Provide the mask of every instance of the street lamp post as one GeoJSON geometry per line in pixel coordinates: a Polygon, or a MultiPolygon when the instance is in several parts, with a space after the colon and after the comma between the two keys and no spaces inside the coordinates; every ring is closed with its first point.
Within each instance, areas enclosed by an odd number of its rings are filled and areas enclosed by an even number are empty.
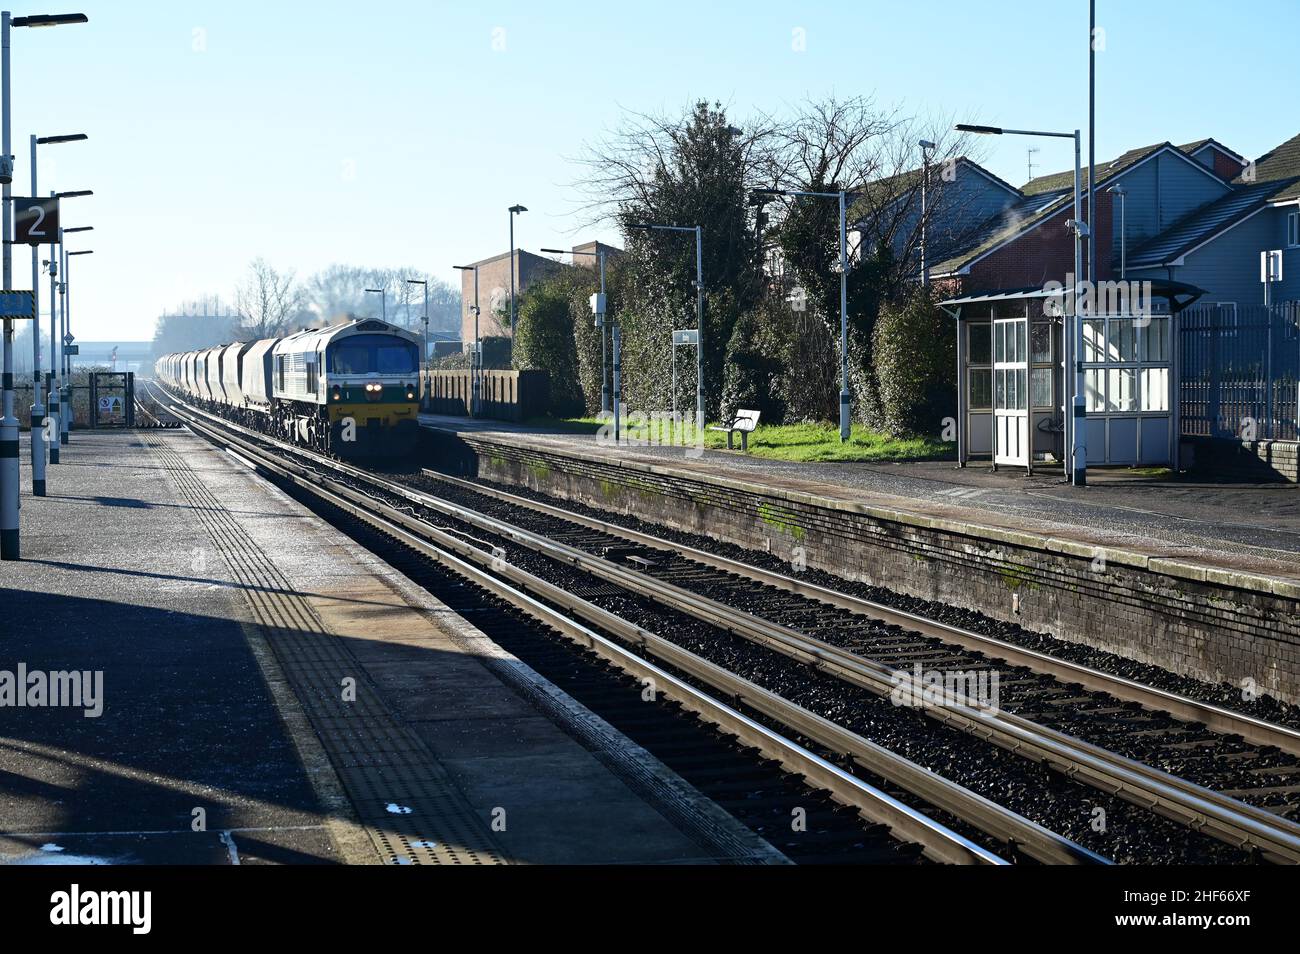
{"type": "Polygon", "coordinates": [[[600,290],[598,301],[600,308],[593,308],[595,319],[595,326],[600,330],[602,366],[601,393],[601,413],[609,413],[609,390],[606,355],[606,307],[607,303],[606,288],[606,254],[603,249],[592,252],[576,250],[563,250],[543,247],[542,252],[550,254],[567,254],[597,257],[599,265],[600,290]]]}
{"type": "MultiPolygon", "coordinates": [[[[46,413],[43,384],[53,385],[55,351],[51,342],[50,373],[46,382],[42,382],[39,322],[39,287],[40,269],[39,246],[33,242],[31,250],[32,288],[37,319],[33,327],[32,343],[33,357],[33,405],[31,409],[31,439],[33,496],[46,496],[46,413]]],[[[31,195],[36,198],[38,191],[37,146],[87,140],[85,133],[44,137],[30,136],[31,195]]],[[[50,463],[59,463],[58,444],[56,440],[48,451],[50,463]]],[[[58,403],[52,399],[50,407],[54,422],[58,424],[58,403]]],[[[54,295],[50,299],[51,323],[54,315],[54,295]]]]}
{"type": "Polygon", "coordinates": [[[60,402],[62,413],[60,417],[60,442],[66,445],[69,441],[69,434],[74,416],[74,410],[72,404],[72,357],[62,344],[70,338],[70,295],[68,285],[68,266],[66,236],[71,234],[92,231],[94,227],[88,226],[62,228],[60,233],[61,239],[59,248],[61,280],[59,284],[60,296],[60,354],[61,360],[60,367],[62,376],[60,402]]]}
{"type": "Polygon", "coordinates": [[[58,464],[60,459],[61,426],[62,412],[60,397],[62,374],[61,363],[62,359],[57,340],[57,328],[60,312],[55,302],[60,300],[58,292],[60,273],[59,262],[63,240],[63,229],[59,228],[58,245],[51,247],[51,258],[45,262],[49,275],[49,308],[50,374],[48,382],[48,412],[55,425],[48,447],[49,464],[58,464]]]}
{"type": "Polygon", "coordinates": [[[368,293],[377,293],[381,295],[381,314],[382,318],[386,323],[386,289],[380,289],[368,288],[364,290],[368,293]]]}
{"type": "MultiPolygon", "coordinates": [[[[61,398],[61,407],[64,411],[60,421],[61,432],[60,436],[61,444],[69,444],[69,433],[74,422],[72,399],[73,378],[72,371],[73,367],[72,356],[65,351],[63,356],[67,371],[64,380],[64,393],[61,398]]],[[[64,324],[65,333],[70,338],[70,292],[68,282],[68,255],[85,254],[93,254],[89,252],[70,252],[62,245],[63,262],[64,324]]],[[[94,191],[88,190],[50,193],[54,197],[59,199],[92,196],[94,191]]],[[[93,230],[91,227],[72,227],[61,230],[64,235],[93,230]]]]}
{"type": "Polygon", "coordinates": [[[479,273],[477,264],[471,266],[452,266],[461,271],[472,271],[474,276],[474,302],[472,306],[474,317],[474,337],[473,352],[471,358],[471,401],[470,410],[472,418],[479,414],[479,408],[481,352],[479,318],[480,314],[479,299],[479,273]]]}
{"type": "Polygon", "coordinates": [[[1063,333],[1063,376],[1068,382],[1071,360],[1073,364],[1074,393],[1070,408],[1063,408],[1065,432],[1065,447],[1073,452],[1066,454],[1065,469],[1075,486],[1086,486],[1086,411],[1083,363],[1083,317],[1080,302],[1084,281],[1082,274],[1082,243],[1091,231],[1081,218],[1081,137],[1078,128],[1071,133],[1009,129],[983,125],[957,124],[955,130],[986,135],[1013,135],[1073,139],[1075,156],[1073,199],[1074,218],[1066,221],[1074,236],[1073,315],[1073,334],[1063,333]]]}
{"type": "Polygon", "coordinates": [[[695,237],[696,257],[697,340],[697,379],[696,416],[697,440],[702,440],[705,423],[704,348],[703,307],[704,286],[702,272],[702,227],[653,224],[631,224],[627,228],[645,230],[658,230],[693,233],[695,237]]]}
{"type": "Polygon", "coordinates": [[[849,270],[847,247],[847,192],[818,192],[774,189],[757,189],[753,192],[758,195],[831,198],[838,200],[839,214],[840,282],[841,347],[840,436],[841,442],[847,442],[851,436],[850,399],[848,372],[847,298],[847,277],[849,270]]]}
{"type": "MultiPolygon", "coordinates": [[[[65,358],[67,369],[67,373],[64,398],[61,403],[66,406],[67,410],[62,419],[62,429],[61,439],[62,443],[67,444],[73,414],[72,401],[72,374],[73,364],[71,355],[65,352],[65,358]]],[[[63,282],[65,327],[70,329],[71,316],[70,271],[70,259],[76,256],[93,254],[92,250],[70,251],[64,248],[63,282]]]]}
{"type": "Polygon", "coordinates": [[[929,286],[927,255],[928,203],[929,167],[931,151],[937,148],[934,142],[923,139],[917,144],[921,147],[923,162],[923,173],[921,187],[921,215],[920,246],[921,268],[921,282],[923,289],[929,286]]]}
{"type": "MultiPolygon", "coordinates": [[[[77,250],[73,251],[64,249],[64,298],[66,327],[70,334],[71,320],[71,294],[70,261],[73,257],[94,254],[93,250],[77,250]]],[[[71,355],[65,355],[68,369],[68,376],[69,396],[71,387],[71,375],[73,363],[71,355]]],[[[67,417],[71,417],[70,410],[67,417]]],[[[74,231],[70,229],[65,231],[74,231]]]]}
{"type": "Polygon", "coordinates": [[[510,279],[511,283],[510,292],[510,320],[511,334],[513,336],[516,319],[515,286],[515,271],[514,220],[516,215],[529,211],[526,207],[517,204],[509,207],[510,219],[510,279]]]}
{"type": "Polygon", "coordinates": [[[429,315],[428,298],[428,285],[427,280],[407,279],[408,284],[417,284],[423,286],[424,299],[423,324],[423,358],[421,366],[421,371],[425,380],[425,399],[422,403],[427,403],[429,371],[428,334],[429,315]]]}
{"type": "MultiPolygon", "coordinates": [[[[46,496],[45,406],[42,396],[39,321],[39,245],[33,242],[31,249],[31,260],[34,325],[32,331],[33,373],[33,402],[30,420],[32,487],[33,496],[46,496]]],[[[30,135],[31,194],[34,199],[38,194],[37,155],[38,136],[30,135]]]]}
{"type": "MultiPolygon", "coordinates": [[[[11,65],[10,42],[11,27],[42,27],[88,22],[84,14],[43,15],[13,18],[8,10],[0,14],[0,138],[0,201],[3,205],[0,262],[4,291],[12,291],[12,247],[10,242],[13,232],[12,189],[13,161],[11,119],[11,65]]],[[[19,423],[14,413],[13,344],[14,327],[12,317],[3,320],[3,376],[0,381],[3,391],[0,422],[0,559],[15,560],[20,558],[19,500],[20,496],[19,439],[19,423]]]]}

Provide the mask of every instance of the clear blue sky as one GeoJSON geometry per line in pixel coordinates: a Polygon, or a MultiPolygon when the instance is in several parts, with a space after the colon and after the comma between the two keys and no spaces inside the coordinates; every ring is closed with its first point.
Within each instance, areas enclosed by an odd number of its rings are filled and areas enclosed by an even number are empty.
{"type": "MultiPolygon", "coordinates": [[[[757,110],[779,112],[807,96],[865,94],[922,114],[1026,127],[1086,127],[1087,0],[864,0],[818,3],[657,0],[653,3],[367,2],[120,0],[43,0],[13,13],[85,11],[89,25],[13,32],[14,126],[18,195],[28,192],[28,134],[90,133],[91,142],[43,148],[41,191],[92,188],[96,196],[65,203],[65,224],[93,224],[78,246],[96,249],[77,261],[75,302],[82,339],[148,338],[160,310],[205,293],[229,293],[255,255],[303,274],[335,262],[380,266],[414,265],[454,280],[451,266],[505,250],[509,204],[526,204],[516,238],[527,249],[593,238],[575,230],[572,157],[626,110],[678,110],[700,96],[723,101],[740,122],[757,110]],[[793,50],[794,29],[806,30],[806,50],[793,50]]],[[[1149,142],[1213,137],[1252,158],[1298,131],[1300,1],[1265,0],[1239,5],[1204,0],[1098,0],[1098,23],[1106,32],[1106,50],[1098,55],[1098,160],[1149,142]]],[[[990,140],[989,167],[1017,185],[1025,181],[1025,140],[990,140]]],[[[1044,141],[1037,159],[1044,173],[1070,165],[1069,144],[1044,141]]],[[[16,286],[26,287],[29,261],[21,249],[15,256],[16,286]]]]}

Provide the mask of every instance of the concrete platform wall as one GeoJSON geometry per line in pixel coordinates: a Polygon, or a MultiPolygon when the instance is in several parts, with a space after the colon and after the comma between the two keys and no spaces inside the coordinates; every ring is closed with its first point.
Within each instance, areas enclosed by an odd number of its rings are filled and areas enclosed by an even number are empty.
{"type": "Polygon", "coordinates": [[[447,470],[532,489],[737,544],[905,594],[975,609],[993,617],[1212,682],[1252,680],[1258,691],[1300,704],[1300,588],[1293,583],[1056,539],[866,507],[789,492],[774,492],[721,477],[704,480],[663,467],[592,455],[564,454],[472,435],[457,436],[428,431],[429,449],[447,470]]]}

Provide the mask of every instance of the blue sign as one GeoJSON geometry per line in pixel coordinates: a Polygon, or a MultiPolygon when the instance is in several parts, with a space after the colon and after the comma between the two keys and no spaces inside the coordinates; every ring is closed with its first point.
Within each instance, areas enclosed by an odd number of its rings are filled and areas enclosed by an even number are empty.
{"type": "Polygon", "coordinates": [[[32,291],[0,291],[0,319],[35,319],[35,299],[32,291]]]}

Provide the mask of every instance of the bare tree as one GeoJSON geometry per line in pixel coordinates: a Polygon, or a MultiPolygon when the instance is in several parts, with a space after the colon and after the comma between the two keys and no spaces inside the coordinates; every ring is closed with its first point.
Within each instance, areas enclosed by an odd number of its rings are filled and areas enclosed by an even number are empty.
{"type": "Polygon", "coordinates": [[[359,316],[379,315],[382,307],[378,296],[366,293],[365,288],[384,289],[389,322],[420,331],[424,304],[424,291],[421,286],[410,284],[406,279],[423,279],[429,282],[430,330],[450,330],[460,328],[460,299],[459,290],[430,274],[414,267],[378,268],[336,264],[316,272],[306,282],[307,305],[318,315],[321,322],[329,324],[359,316]]]}
{"type": "MultiPolygon", "coordinates": [[[[883,293],[895,295],[917,277],[921,233],[942,219],[943,234],[929,234],[931,259],[968,236],[951,234],[980,226],[958,208],[960,190],[950,188],[963,157],[971,159],[969,137],[953,133],[951,121],[906,116],[896,109],[883,110],[867,97],[833,98],[805,103],[794,120],[776,127],[772,147],[766,154],[770,183],[785,189],[850,193],[849,227],[861,235],[860,255],[875,258],[883,293]],[[933,142],[926,212],[921,214],[921,139],[933,142]]],[[[837,212],[831,202],[810,206],[802,201],[775,202],[771,216],[784,234],[784,251],[796,257],[801,280],[820,279],[829,286],[837,283],[833,263],[838,256],[837,212]]]]}
{"type": "Polygon", "coordinates": [[[250,263],[247,279],[236,291],[236,308],[239,318],[239,331],[242,337],[254,339],[273,337],[286,331],[290,322],[302,309],[304,297],[293,271],[280,272],[259,256],[250,263]]]}
{"type": "Polygon", "coordinates": [[[580,197],[577,210],[580,216],[578,228],[611,221],[624,225],[635,214],[680,211],[664,208],[663,194],[683,190],[689,178],[718,176],[722,171],[735,176],[746,188],[763,184],[762,173],[768,166],[774,128],[772,121],[762,114],[746,122],[743,129],[727,124],[724,106],[701,101],[677,115],[627,112],[620,127],[587,146],[576,162],[585,171],[571,186],[580,197]],[[727,151],[738,160],[733,170],[695,164],[694,158],[711,159],[727,151]],[[726,137],[725,149],[716,142],[700,142],[701,131],[706,138],[726,137]],[[723,120],[701,130],[700,116],[723,120]]]}

